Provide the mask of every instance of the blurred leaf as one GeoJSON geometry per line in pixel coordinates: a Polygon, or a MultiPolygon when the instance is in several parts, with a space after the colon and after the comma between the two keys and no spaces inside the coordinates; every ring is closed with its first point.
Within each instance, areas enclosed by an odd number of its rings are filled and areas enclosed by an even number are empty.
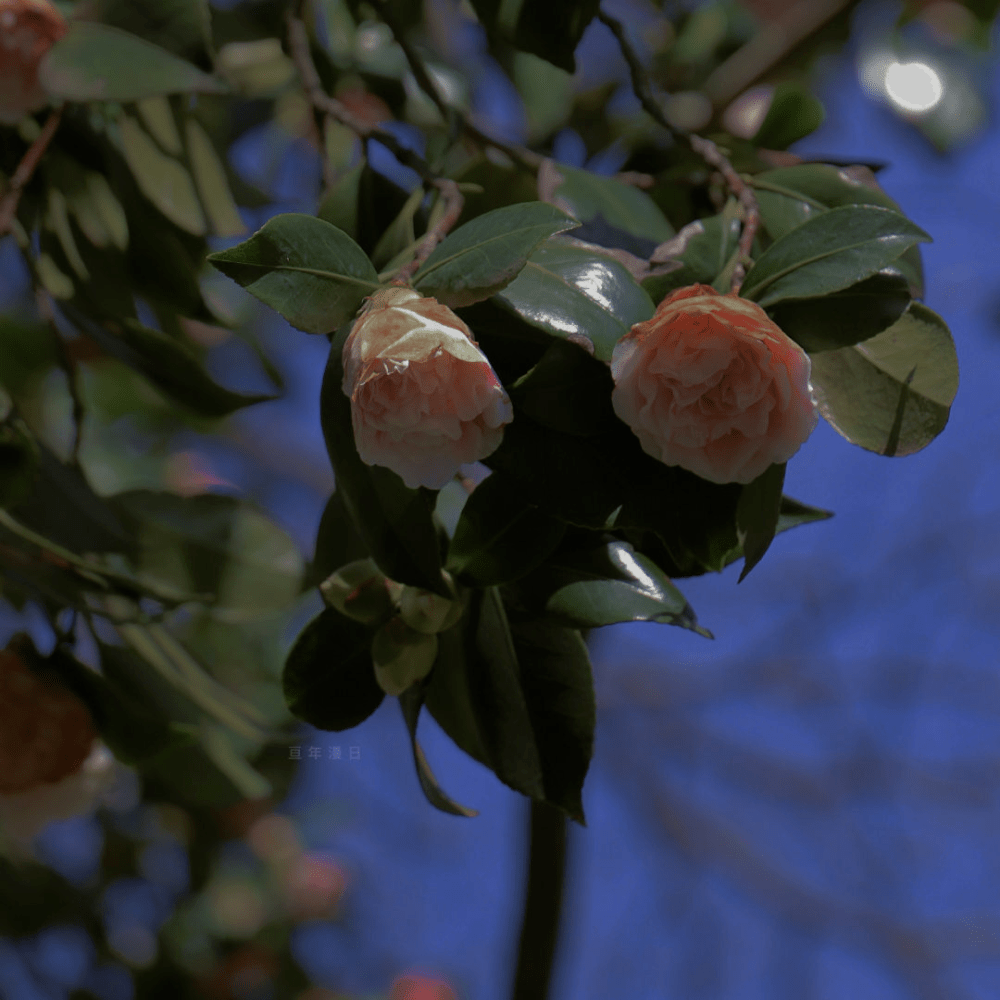
{"type": "Polygon", "coordinates": [[[574,52],[587,27],[599,11],[599,0],[548,0],[544,3],[516,0],[512,3],[501,0],[472,0],[472,6],[492,41],[505,40],[513,43],[517,48],[536,55],[571,74],[575,71],[574,52]]]}
{"type": "Polygon", "coordinates": [[[119,121],[124,156],[143,194],[168,218],[182,229],[195,235],[202,235],[206,229],[206,220],[190,174],[180,162],[162,152],[137,122],[126,114],[119,121]]]}
{"type": "Polygon", "coordinates": [[[558,209],[540,202],[529,202],[494,210],[472,220],[450,234],[434,251],[413,278],[413,284],[421,293],[454,307],[467,306],[487,298],[509,285],[525,265],[528,256],[546,237],[576,227],[575,221],[558,209]]]}
{"type": "Polygon", "coordinates": [[[537,187],[534,177],[526,170],[515,165],[501,166],[482,154],[464,165],[454,176],[456,181],[466,184],[475,184],[482,188],[482,192],[468,192],[465,196],[465,202],[460,221],[468,221],[495,209],[509,205],[537,201],[537,187]]]}
{"type": "Polygon", "coordinates": [[[40,63],[38,77],[43,88],[54,99],[74,102],[107,101],[129,102],[164,94],[198,92],[224,92],[227,88],[220,81],[160,47],[129,33],[107,25],[83,21],[71,21],[68,33],[51,47],[40,63]]]}
{"type": "Polygon", "coordinates": [[[386,266],[405,250],[412,247],[415,242],[414,216],[420,207],[425,195],[423,189],[418,187],[410,196],[397,216],[381,236],[372,253],[371,258],[375,268],[381,268],[386,266]]]}
{"type": "Polygon", "coordinates": [[[337,227],[353,239],[357,239],[358,231],[358,202],[360,181],[365,168],[365,163],[361,162],[340,175],[328,191],[320,205],[317,215],[320,219],[337,227]]]}
{"type": "Polygon", "coordinates": [[[478,586],[505,583],[524,575],[545,558],[558,544],[565,530],[565,524],[524,500],[517,486],[501,473],[494,473],[477,486],[465,503],[449,548],[446,566],[449,571],[478,586]]]}
{"type": "Polygon", "coordinates": [[[609,225],[637,237],[649,240],[655,245],[670,239],[674,234],[673,228],[651,197],[638,188],[618,180],[549,160],[543,166],[539,174],[539,191],[544,200],[566,211],[581,222],[589,222],[599,218],[609,225]]]}
{"type": "Polygon", "coordinates": [[[811,353],[846,347],[868,339],[893,325],[903,314],[911,302],[908,283],[896,268],[886,268],[873,276],[845,289],[817,299],[787,300],[775,304],[768,311],[775,323],[805,350],[811,353]]]}
{"type": "Polygon", "coordinates": [[[412,685],[398,697],[410,739],[414,762],[421,787],[429,803],[442,812],[471,818],[478,815],[478,811],[462,806],[450,798],[440,787],[416,738],[416,733],[420,710],[423,703],[423,696],[419,685],[412,685]]]}
{"type": "Polygon", "coordinates": [[[395,581],[427,589],[446,597],[451,597],[441,573],[437,533],[432,518],[432,505],[424,491],[407,488],[397,474],[384,467],[366,465],[358,454],[354,439],[350,399],[343,392],[342,350],[349,331],[345,326],[334,338],[321,392],[321,420],[328,452],[333,466],[338,492],[365,547],[385,574],[395,581]]]}
{"type": "Polygon", "coordinates": [[[773,464],[752,482],[744,485],[736,511],[737,534],[744,553],[745,564],[738,581],[740,583],[763,557],[774,538],[779,518],[786,464],[773,464]]]}
{"type": "Polygon", "coordinates": [[[0,508],[13,507],[22,500],[31,487],[38,464],[38,447],[26,431],[28,431],[20,421],[0,423],[0,508]]]}
{"type": "Polygon", "coordinates": [[[608,365],[588,354],[586,350],[569,342],[560,340],[552,343],[540,361],[508,389],[516,413],[523,413],[544,426],[570,434],[589,435],[605,430],[617,420],[611,402],[611,394],[614,386],[608,365]]]}
{"type": "Polygon", "coordinates": [[[584,248],[551,238],[531,254],[524,269],[499,295],[499,301],[530,323],[562,338],[580,338],[593,344],[595,358],[610,362],[614,346],[634,324],[649,319],[654,313],[653,303],[624,266],[605,257],[598,257],[584,248]]]}
{"type": "Polygon", "coordinates": [[[224,237],[240,235],[246,231],[228,183],[224,167],[206,131],[195,119],[188,117],[185,124],[189,160],[200,198],[215,235],[224,237]]]}
{"type": "Polygon", "coordinates": [[[814,355],[811,380],[822,416],[846,439],[871,451],[887,455],[908,455],[922,449],[944,430],[958,386],[958,365],[952,337],[943,319],[921,304],[914,301],[896,323],[874,337],[856,345],[814,355]]]}
{"type": "Polygon", "coordinates": [[[183,146],[170,100],[163,95],[144,99],[136,103],[136,110],[144,127],[166,153],[180,157],[183,153],[183,146]]]}
{"type": "Polygon", "coordinates": [[[93,19],[147,39],[184,58],[199,60],[206,56],[211,46],[211,16],[208,0],[96,0],[96,10],[99,15],[93,19]]]}
{"type": "Polygon", "coordinates": [[[298,594],[302,572],[302,558],[289,536],[249,503],[232,497],[208,494],[188,497],[136,490],[116,495],[111,503],[131,522],[141,547],[137,564],[140,575],[182,591],[215,595],[216,608],[231,617],[235,613],[258,615],[290,605],[298,594]]]}
{"type": "Polygon", "coordinates": [[[209,255],[208,261],[287,319],[293,326],[311,333],[328,333],[354,317],[363,300],[379,287],[377,274],[369,259],[357,244],[341,230],[317,218],[296,212],[274,216],[251,238],[230,249],[209,255]]]}
{"type": "Polygon", "coordinates": [[[385,694],[376,682],[371,655],[372,632],[364,626],[332,609],[326,609],[310,622],[300,634],[288,655],[283,674],[283,687],[288,706],[293,715],[322,730],[343,731],[357,726],[371,715],[381,704],[385,694]]]}
{"type": "Polygon", "coordinates": [[[174,400],[200,416],[220,419],[240,408],[275,398],[267,395],[244,395],[218,385],[206,371],[192,350],[180,341],[158,330],[146,327],[136,320],[126,319],[120,324],[87,324],[86,329],[88,334],[104,351],[145,376],[158,388],[174,400]]]}
{"type": "Polygon", "coordinates": [[[567,72],[540,58],[524,51],[514,53],[512,79],[523,100],[529,123],[529,140],[532,145],[543,140],[564,125],[571,113],[574,99],[572,76],[567,72]]]}
{"type": "Polygon", "coordinates": [[[921,241],[929,241],[930,237],[914,224],[894,211],[873,206],[851,206],[832,209],[807,221],[776,242],[757,259],[742,286],[741,294],[765,307],[786,299],[818,297],[845,288],[871,276],[897,259],[908,248],[921,241]]]}
{"type": "Polygon", "coordinates": [[[825,111],[822,103],[806,88],[794,82],[786,81],[776,86],[767,114],[753,139],[754,144],[768,149],[785,150],[793,143],[815,131],[825,119],[825,111]]]}
{"type": "Polygon", "coordinates": [[[528,608],[559,624],[579,628],[594,628],[627,621],[650,621],[675,625],[692,630],[710,639],[712,634],[699,626],[694,612],[684,596],[655,563],[627,542],[604,536],[583,547],[561,549],[516,585],[516,593],[528,608]]]}

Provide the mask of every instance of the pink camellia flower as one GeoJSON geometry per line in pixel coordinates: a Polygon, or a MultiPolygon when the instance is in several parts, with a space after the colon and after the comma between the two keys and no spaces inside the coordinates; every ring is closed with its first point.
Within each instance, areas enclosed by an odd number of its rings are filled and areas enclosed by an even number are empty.
{"type": "Polygon", "coordinates": [[[391,287],[378,292],[370,298],[346,340],[343,351],[343,392],[351,398],[352,421],[358,454],[366,464],[387,466],[401,476],[407,487],[442,488],[463,465],[485,458],[500,446],[504,426],[514,418],[511,403],[485,355],[480,351],[468,327],[446,306],[407,287],[391,287]]]}
{"type": "Polygon", "coordinates": [[[810,435],[818,419],[809,381],[811,366],[809,356],[771,321],[761,307],[736,295],[720,293],[710,286],[700,284],[676,290],[663,300],[650,320],[636,325],[614,348],[611,365],[615,387],[612,394],[613,410],[637,435],[644,451],[667,465],[680,466],[714,483],[751,483],[772,464],[786,462],[810,435]]]}
{"type": "Polygon", "coordinates": [[[27,114],[44,107],[48,99],[38,82],[38,67],[41,59],[55,41],[62,37],[67,29],[64,17],[49,0],[0,0],[0,124],[15,124],[27,114]]]}

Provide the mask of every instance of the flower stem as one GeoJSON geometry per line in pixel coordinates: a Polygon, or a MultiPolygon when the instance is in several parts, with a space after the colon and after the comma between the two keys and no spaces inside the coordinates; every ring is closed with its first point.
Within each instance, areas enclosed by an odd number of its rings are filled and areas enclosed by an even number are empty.
{"type": "Polygon", "coordinates": [[[544,802],[530,800],[530,836],[525,897],[512,1000],[547,1000],[553,963],[557,947],[566,862],[566,817],[559,809],[544,802]]]}

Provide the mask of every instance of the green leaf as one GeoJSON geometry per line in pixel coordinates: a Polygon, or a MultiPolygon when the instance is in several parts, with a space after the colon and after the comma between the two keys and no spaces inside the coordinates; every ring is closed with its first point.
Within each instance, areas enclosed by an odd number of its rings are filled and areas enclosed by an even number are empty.
{"type": "Polygon", "coordinates": [[[161,331],[146,327],[134,319],[126,319],[120,324],[86,324],[87,333],[104,351],[140,373],[169,397],[202,417],[221,418],[241,408],[276,398],[268,395],[244,395],[218,385],[205,370],[193,351],[180,341],[161,331]]]}
{"type": "Polygon", "coordinates": [[[655,309],[648,295],[635,281],[625,267],[614,260],[596,256],[585,248],[557,239],[550,239],[531,254],[522,272],[498,296],[499,301],[530,323],[556,336],[593,344],[595,358],[610,362],[614,346],[634,324],[649,319],[655,309]]]}
{"type": "Polygon", "coordinates": [[[608,365],[591,356],[583,349],[568,341],[554,341],[539,362],[508,389],[516,413],[523,413],[544,426],[566,433],[585,436],[607,430],[617,419],[611,404],[611,394],[614,386],[608,365]]]}
{"type": "Polygon", "coordinates": [[[871,451],[886,455],[908,455],[922,449],[944,430],[958,386],[958,364],[952,337],[943,319],[921,304],[914,301],[896,324],[861,344],[813,355],[811,380],[821,414],[844,438],[871,451]]]}
{"type": "MultiPolygon", "coordinates": [[[[863,166],[839,167],[828,164],[800,164],[795,166],[761,172],[752,177],[764,227],[773,240],[778,240],[807,219],[829,208],[857,205],[873,205],[901,211],[899,205],[879,187],[871,171],[863,166]]],[[[923,271],[919,246],[912,246],[895,263],[910,283],[913,296],[923,296],[923,271]]]]}
{"type": "Polygon", "coordinates": [[[446,568],[470,583],[479,586],[505,583],[527,573],[550,553],[560,541],[566,524],[524,500],[516,484],[501,473],[493,473],[477,486],[466,502],[450,544],[446,568]]]}
{"type": "Polygon", "coordinates": [[[378,268],[388,267],[392,261],[398,267],[413,257],[416,248],[415,243],[414,217],[426,196],[421,186],[412,192],[398,215],[383,233],[372,252],[371,258],[374,265],[378,268]],[[393,260],[409,249],[407,257],[399,261],[393,260]]]}
{"type": "Polygon", "coordinates": [[[208,56],[211,46],[211,13],[208,0],[101,0],[98,7],[101,22],[140,36],[158,44],[176,54],[199,62],[208,56]]]}
{"type": "Polygon", "coordinates": [[[343,731],[359,725],[378,708],[385,695],[376,682],[371,655],[372,634],[369,629],[329,608],[311,621],[300,634],[287,657],[282,680],[286,701],[293,715],[322,730],[343,731]]]}
{"type": "Polygon", "coordinates": [[[547,161],[548,165],[542,169],[548,174],[545,200],[567,212],[583,223],[599,219],[608,225],[637,237],[659,244],[674,236],[674,230],[659,207],[648,194],[636,187],[589,171],[547,161]]]}
{"type": "Polygon", "coordinates": [[[737,534],[744,553],[745,564],[738,581],[740,583],[763,557],[773,540],[779,519],[786,463],[773,464],[758,477],[743,488],[736,511],[737,534]]]}
{"type": "Polygon", "coordinates": [[[358,237],[358,203],[361,180],[366,163],[362,161],[339,176],[326,193],[317,213],[319,218],[341,230],[353,239],[358,237]]]}
{"type": "Polygon", "coordinates": [[[428,491],[407,488],[399,476],[387,468],[366,465],[358,454],[354,439],[350,400],[343,392],[342,350],[349,332],[346,327],[334,338],[321,392],[321,423],[339,494],[363,544],[384,573],[392,580],[430,590],[446,597],[451,596],[441,572],[440,554],[428,491]]]}
{"type": "Polygon", "coordinates": [[[308,587],[317,586],[342,566],[367,557],[368,551],[354,527],[341,495],[334,490],[325,507],[318,527],[313,559],[306,576],[304,585],[308,587]]]}
{"type": "Polygon", "coordinates": [[[525,265],[528,255],[547,237],[574,228],[577,222],[558,209],[540,202],[528,202],[496,209],[472,220],[451,233],[434,251],[413,278],[413,284],[424,296],[431,296],[451,307],[467,306],[487,298],[507,287],[525,265]]]}
{"type": "Polygon", "coordinates": [[[251,238],[228,250],[209,255],[208,261],[287,319],[293,326],[311,333],[328,333],[353,318],[365,298],[378,289],[378,276],[370,260],[352,239],[333,225],[311,216],[295,213],[274,216],[251,238]]]}
{"type": "Polygon", "coordinates": [[[215,235],[226,237],[244,234],[246,230],[230,189],[225,169],[206,131],[194,118],[188,117],[185,124],[188,157],[201,202],[208,216],[215,235]]]}
{"type": "Polygon", "coordinates": [[[778,84],[774,91],[770,106],[764,120],[752,140],[755,145],[769,149],[784,150],[793,143],[815,131],[825,119],[825,111],[822,103],[808,90],[797,83],[787,81],[778,84]]]}
{"type": "Polygon", "coordinates": [[[119,122],[124,157],[142,193],[172,222],[180,228],[194,235],[203,235],[206,230],[206,220],[190,174],[180,162],[162,152],[145,130],[131,117],[123,115],[119,122]]]}
{"type": "Polygon", "coordinates": [[[232,497],[208,494],[189,497],[143,491],[132,491],[117,495],[112,501],[114,508],[130,521],[139,542],[138,570],[142,576],[183,592],[215,594],[214,611],[235,622],[288,606],[298,596],[303,569],[301,556],[291,538],[252,505],[232,497]]]}
{"type": "Polygon", "coordinates": [[[593,683],[586,648],[578,632],[518,615],[509,621],[495,587],[476,592],[468,616],[462,624],[439,635],[440,654],[424,690],[427,706],[438,723],[462,750],[495,772],[498,778],[514,790],[560,807],[580,823],[584,823],[580,794],[592,750],[594,715],[593,683]]]}
{"type": "Polygon", "coordinates": [[[846,288],[876,273],[896,260],[904,251],[918,242],[931,240],[925,232],[901,215],[889,209],[872,206],[850,206],[829,210],[807,221],[776,242],[757,259],[742,287],[741,294],[765,307],[783,300],[816,297],[846,288]]]}
{"type": "Polygon", "coordinates": [[[566,548],[549,557],[539,568],[517,583],[515,591],[528,608],[559,624],[580,628],[592,628],[630,621],[648,621],[677,625],[712,639],[711,633],[697,624],[696,615],[684,596],[654,562],[627,542],[606,537],[590,540],[580,548],[566,548]]]}
{"type": "Polygon", "coordinates": [[[101,101],[131,102],[158,95],[195,92],[220,93],[227,89],[221,81],[204,73],[192,64],[141,38],[107,25],[83,21],[72,21],[66,34],[51,47],[40,63],[38,77],[43,88],[52,99],[76,102],[101,101]]]}
{"type": "Polygon", "coordinates": [[[775,304],[768,311],[774,322],[806,351],[812,353],[849,346],[871,338],[894,324],[904,313],[911,301],[908,282],[896,268],[886,268],[873,276],[845,289],[817,299],[788,300],[775,304]]]}
{"type": "Polygon", "coordinates": [[[423,696],[420,685],[413,685],[399,696],[399,701],[410,738],[412,752],[419,782],[428,802],[436,808],[451,815],[475,817],[479,811],[462,806],[450,798],[440,787],[416,738],[416,733],[420,710],[423,702],[423,696]]]}

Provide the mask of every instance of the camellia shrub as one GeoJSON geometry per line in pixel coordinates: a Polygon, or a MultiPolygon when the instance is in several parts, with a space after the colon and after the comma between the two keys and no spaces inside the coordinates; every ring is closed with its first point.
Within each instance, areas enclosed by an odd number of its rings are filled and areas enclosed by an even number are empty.
{"type": "Polygon", "coordinates": [[[425,709],[460,748],[513,789],[583,824],[582,791],[592,753],[596,710],[586,631],[629,620],[660,622],[709,636],[682,592],[683,579],[742,563],[742,581],[780,533],[829,518],[821,497],[785,496],[783,477],[822,416],[847,440],[886,457],[912,455],[943,431],[957,386],[956,352],[944,321],[924,305],[920,244],[930,239],[881,188],[868,165],[807,162],[783,150],[821,121],[814,98],[790,85],[751,137],[724,131],[722,106],[692,120],[664,87],[695,94],[705,73],[664,34],[655,60],[642,57],[629,27],[590,0],[514,5],[475,0],[453,16],[480,21],[489,50],[531,94],[569,95],[548,121],[535,114],[528,144],[506,140],[473,115],[461,73],[435,52],[424,32],[420,2],[243,4],[226,11],[191,2],[0,0],[0,230],[29,273],[34,310],[4,321],[6,342],[48,355],[68,433],[47,436],[28,369],[0,360],[0,567],[5,602],[39,609],[52,627],[52,653],[43,655],[22,638],[0,657],[3,768],[0,799],[81,772],[95,746],[173,794],[217,801],[264,797],[272,785],[252,764],[291,718],[251,697],[277,680],[254,668],[255,628],[285,628],[303,591],[317,587],[326,605],[290,646],[280,682],[290,717],[339,732],[364,722],[387,697],[398,698],[421,788],[439,810],[474,815],[439,786],[416,738],[425,709]],[[226,388],[205,367],[212,331],[235,329],[268,362],[232,301],[249,302],[240,287],[296,327],[331,344],[320,400],[322,429],[335,479],[308,568],[288,536],[248,500],[196,491],[94,486],[96,470],[122,441],[98,428],[140,411],[144,427],[211,429],[231,413],[274,397],[226,388]],[[617,172],[601,174],[555,161],[551,136],[575,114],[569,85],[578,41],[596,18],[612,31],[643,110],[617,131],[609,114],[588,141],[623,151],[617,172]],[[256,214],[271,201],[231,167],[225,152],[247,129],[277,118],[314,151],[324,188],[313,213],[256,214]],[[41,747],[46,725],[62,735],[41,747]]]}

